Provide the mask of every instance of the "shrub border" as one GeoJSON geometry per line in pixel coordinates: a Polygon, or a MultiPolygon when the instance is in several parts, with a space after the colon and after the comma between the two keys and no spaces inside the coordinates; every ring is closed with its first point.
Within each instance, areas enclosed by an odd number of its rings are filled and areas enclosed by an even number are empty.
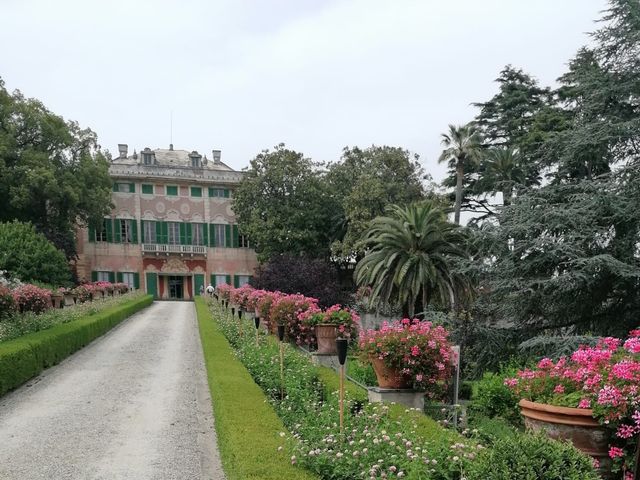
{"type": "Polygon", "coordinates": [[[286,431],[282,422],[268,402],[267,398],[241,362],[236,358],[228,342],[214,321],[212,313],[208,308],[203,298],[196,297],[195,302],[200,334],[212,401],[219,451],[227,480],[280,480],[284,479],[315,480],[319,478],[311,472],[292,465],[287,454],[277,451],[283,442],[278,433],[286,431]]]}
{"type": "Polygon", "coordinates": [[[15,339],[0,343],[0,396],[11,390],[15,389],[47,368],[56,364],[108,331],[128,317],[151,304],[154,299],[148,295],[121,305],[114,306],[79,319],[36,332],[27,334],[15,339]]]}

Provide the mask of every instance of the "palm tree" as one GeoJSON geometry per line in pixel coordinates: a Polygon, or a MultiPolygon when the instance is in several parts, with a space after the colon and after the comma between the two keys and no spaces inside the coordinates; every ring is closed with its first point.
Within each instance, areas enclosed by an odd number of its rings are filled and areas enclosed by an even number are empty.
{"type": "Polygon", "coordinates": [[[495,147],[488,151],[483,162],[485,167],[484,171],[481,175],[478,185],[483,192],[490,192],[493,194],[501,192],[503,196],[503,205],[510,206],[513,195],[513,190],[516,185],[524,185],[527,181],[527,177],[521,163],[522,157],[517,149],[506,147],[495,147]]]}
{"type": "Polygon", "coordinates": [[[466,257],[465,245],[465,236],[459,227],[447,221],[444,211],[428,202],[406,206],[391,205],[388,209],[389,216],[376,217],[363,239],[369,249],[362,260],[357,264],[354,275],[357,286],[371,286],[372,290],[370,298],[371,303],[397,302],[402,305],[404,313],[413,317],[417,301],[424,308],[434,300],[440,300],[444,305],[453,304],[459,287],[464,280],[452,272],[451,265],[453,259],[466,257]]]}
{"type": "Polygon", "coordinates": [[[459,225],[460,223],[460,213],[463,194],[463,185],[465,165],[469,162],[478,163],[481,155],[482,147],[482,141],[481,134],[472,123],[460,126],[449,125],[449,132],[442,134],[442,139],[441,143],[445,148],[438,159],[439,163],[448,162],[451,168],[455,168],[456,176],[455,204],[454,213],[454,222],[459,225]]]}

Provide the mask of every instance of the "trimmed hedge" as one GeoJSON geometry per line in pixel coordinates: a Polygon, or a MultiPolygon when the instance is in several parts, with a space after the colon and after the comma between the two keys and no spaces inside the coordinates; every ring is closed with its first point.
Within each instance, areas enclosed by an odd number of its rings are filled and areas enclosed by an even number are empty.
{"type": "Polygon", "coordinates": [[[0,343],[0,396],[19,386],[45,369],[56,364],[106,332],[134,313],[150,305],[153,300],[152,296],[145,296],[124,305],[108,308],[102,311],[68,323],[57,325],[49,329],[25,335],[16,339],[0,343]]]}
{"type": "Polygon", "coordinates": [[[195,301],[201,339],[214,412],[218,445],[227,480],[279,480],[284,479],[313,480],[319,478],[301,468],[291,465],[290,459],[283,453],[278,453],[278,448],[283,443],[278,433],[287,431],[259,386],[255,383],[247,370],[235,356],[228,342],[217,326],[204,300],[197,296],[195,301]]]}

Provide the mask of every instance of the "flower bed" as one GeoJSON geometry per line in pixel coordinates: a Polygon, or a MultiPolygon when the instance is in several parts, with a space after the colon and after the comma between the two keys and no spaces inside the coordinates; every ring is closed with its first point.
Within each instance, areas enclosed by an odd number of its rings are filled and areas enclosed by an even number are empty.
{"type": "Polygon", "coordinates": [[[609,455],[613,461],[613,471],[618,472],[626,478],[630,477],[634,467],[634,460],[640,426],[640,330],[633,330],[626,341],[610,337],[603,339],[594,347],[583,346],[569,357],[561,357],[556,363],[548,358],[542,359],[535,369],[526,369],[519,371],[515,377],[506,379],[505,383],[520,397],[535,402],[564,407],[571,407],[590,410],[594,418],[612,431],[609,455]]]}

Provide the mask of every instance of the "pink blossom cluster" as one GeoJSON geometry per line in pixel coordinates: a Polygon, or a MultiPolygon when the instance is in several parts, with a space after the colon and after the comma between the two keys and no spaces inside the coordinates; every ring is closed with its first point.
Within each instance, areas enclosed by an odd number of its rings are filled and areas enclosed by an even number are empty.
{"type": "Polygon", "coordinates": [[[441,326],[435,326],[432,322],[406,318],[391,323],[385,322],[380,330],[367,330],[360,333],[359,346],[364,359],[382,359],[387,367],[398,369],[411,379],[415,387],[426,389],[428,395],[435,397],[446,387],[446,382],[450,379],[453,369],[454,354],[448,339],[449,334],[447,330],[441,326]]]}
{"type": "Polygon", "coordinates": [[[298,315],[298,320],[311,327],[321,324],[328,324],[336,326],[337,334],[337,338],[343,338],[350,339],[358,333],[360,321],[360,316],[353,310],[347,307],[344,307],[339,304],[336,304],[323,311],[316,305],[311,306],[306,310],[302,312],[298,315]]]}
{"type": "Polygon", "coordinates": [[[24,284],[14,289],[12,293],[16,304],[21,312],[28,312],[41,313],[51,307],[51,293],[49,290],[30,284],[24,284]]]}
{"type": "Polygon", "coordinates": [[[632,469],[634,451],[633,442],[640,433],[640,330],[633,330],[624,342],[620,339],[611,337],[601,339],[596,346],[582,346],[569,357],[562,357],[556,363],[548,358],[542,358],[535,369],[525,369],[518,372],[515,378],[506,378],[504,383],[521,397],[534,401],[566,406],[567,398],[579,397],[572,406],[584,409],[592,409],[593,416],[614,431],[613,440],[610,446],[609,454],[620,471],[632,469]]]}

